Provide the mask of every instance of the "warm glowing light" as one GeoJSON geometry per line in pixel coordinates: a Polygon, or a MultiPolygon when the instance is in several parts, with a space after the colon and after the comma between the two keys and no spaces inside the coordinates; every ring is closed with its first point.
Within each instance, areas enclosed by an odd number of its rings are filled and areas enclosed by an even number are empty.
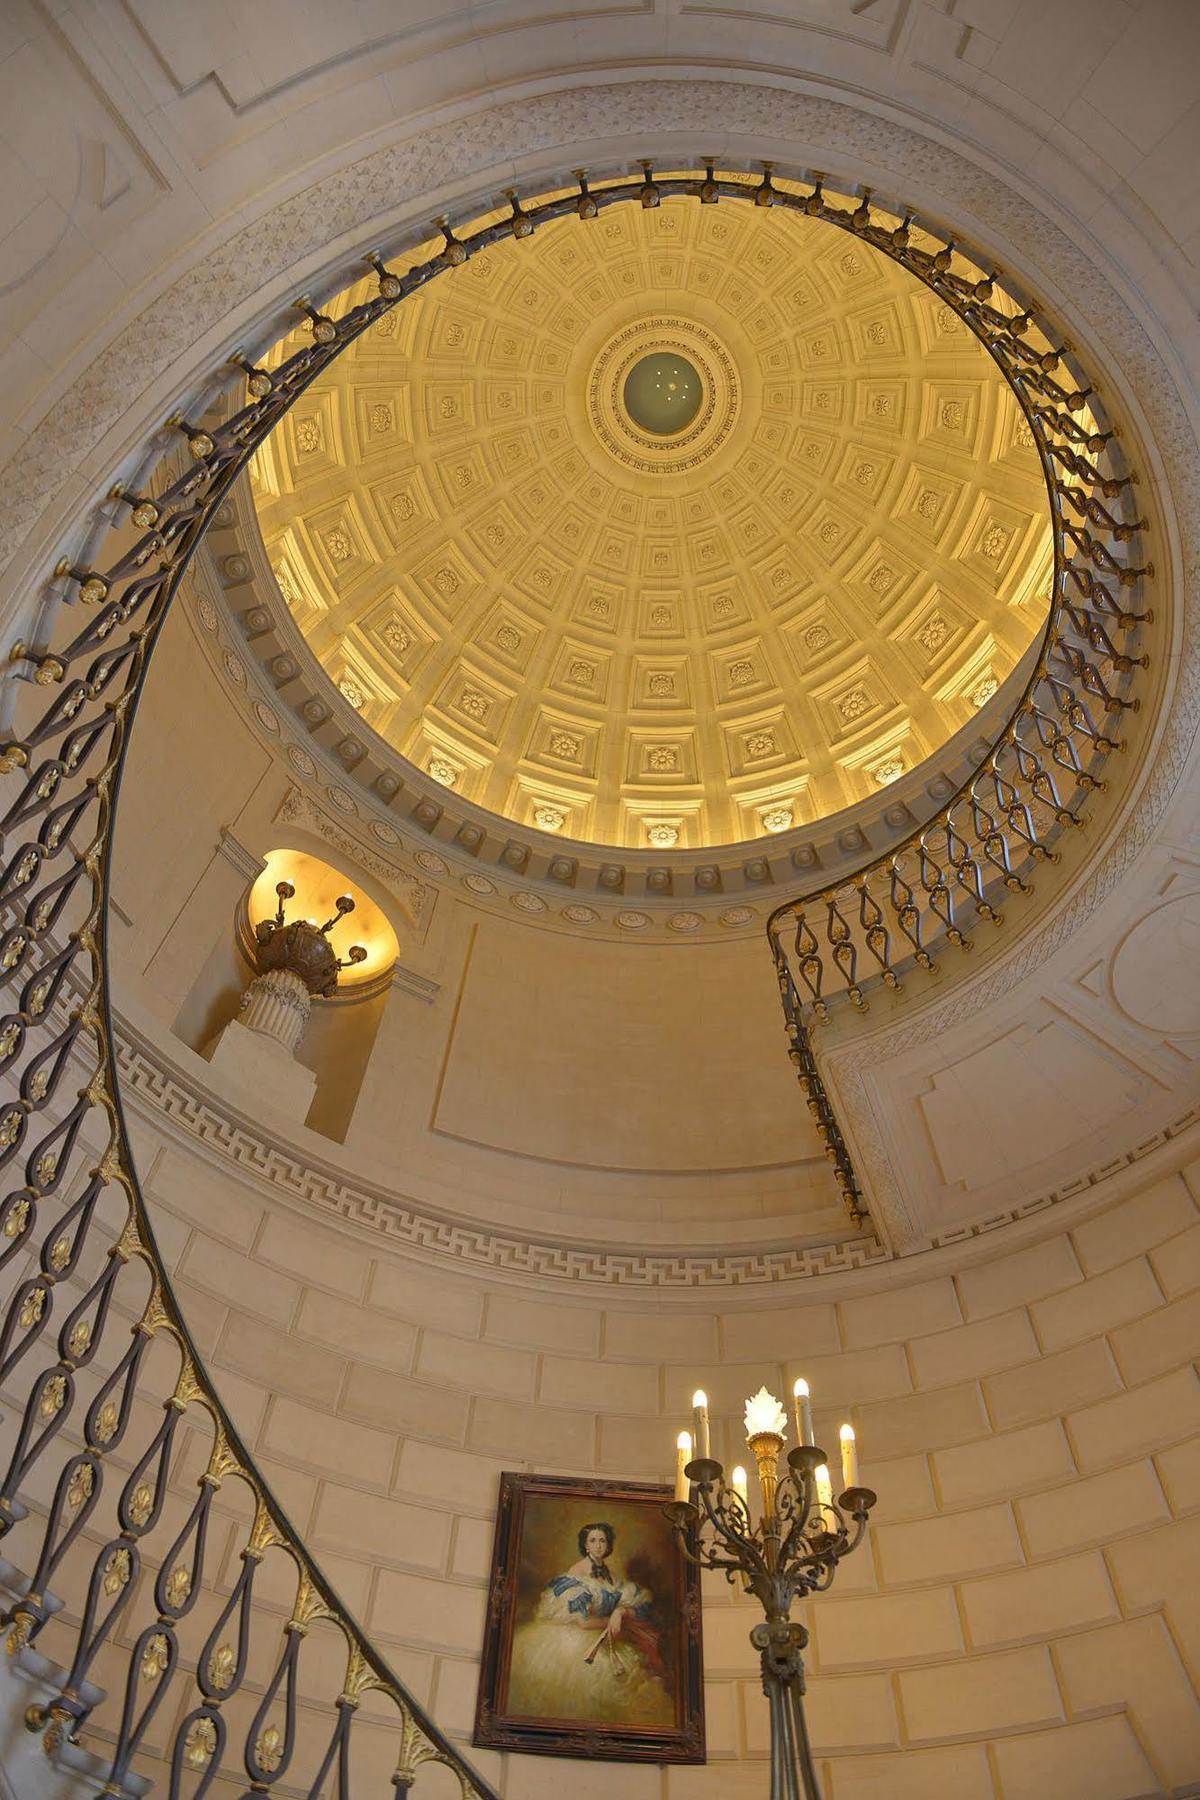
{"type": "Polygon", "coordinates": [[[683,1430],[677,1437],[677,1450],[675,1492],[675,1501],[685,1503],[690,1500],[690,1485],[685,1471],[691,1459],[692,1445],[691,1434],[683,1430]]]}
{"type": "Polygon", "coordinates": [[[809,1385],[804,1378],[798,1376],[793,1385],[794,1407],[794,1418],[798,1444],[812,1447],[815,1443],[815,1437],[809,1385]]]}
{"type": "Polygon", "coordinates": [[[354,911],[328,935],[331,946],[337,956],[346,957],[351,944],[361,944],[368,952],[366,959],[341,972],[338,989],[343,993],[380,974],[396,962],[399,948],[396,935],[381,907],[347,875],[304,851],[277,848],[267,854],[265,867],[251,890],[248,903],[250,927],[263,918],[274,916],[278,902],[275,885],[282,880],[292,883],[296,897],[287,905],[287,918],[306,918],[318,925],[336,914],[338,897],[348,896],[354,900],[354,911]]]}
{"type": "Polygon", "coordinates": [[[693,1432],[697,1455],[705,1460],[709,1459],[711,1451],[707,1395],[703,1389],[697,1389],[693,1396],[693,1432]]]}
{"type": "Polygon", "coordinates": [[[840,1428],[841,1451],[843,1479],[843,1492],[858,1486],[857,1449],[854,1428],[848,1423],[844,1423],[840,1428]]]}
{"type": "Polygon", "coordinates": [[[748,1510],[748,1487],[746,1470],[742,1465],[738,1465],[733,1468],[731,1476],[731,1484],[735,1492],[739,1497],[744,1507],[748,1510]]]}
{"type": "Polygon", "coordinates": [[[815,1479],[817,1500],[819,1505],[825,1507],[832,1507],[832,1484],[828,1466],[822,1463],[815,1471],[815,1479]]]}
{"type": "Polygon", "coordinates": [[[745,1403],[745,1427],[748,1439],[760,1434],[770,1434],[783,1438],[786,1434],[786,1415],[780,1402],[763,1387],[745,1403]]]}

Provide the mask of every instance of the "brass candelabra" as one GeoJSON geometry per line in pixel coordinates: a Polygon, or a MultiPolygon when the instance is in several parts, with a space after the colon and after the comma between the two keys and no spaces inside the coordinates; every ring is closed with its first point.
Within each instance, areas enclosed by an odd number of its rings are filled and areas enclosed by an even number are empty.
{"type": "Polygon", "coordinates": [[[763,1687],[770,1709],[770,1800],[821,1800],[805,1719],[803,1653],[809,1640],[806,1628],[789,1617],[794,1598],[829,1588],[839,1562],[862,1542],[876,1494],[858,1483],[856,1445],[851,1427],[841,1427],[843,1490],[835,1502],[825,1452],[814,1444],[806,1382],[795,1386],[797,1435],[802,1441],[787,1454],[785,1473],[779,1467],[787,1426],[783,1406],[763,1388],[746,1405],[747,1444],[756,1462],[762,1504],[757,1522],[752,1521],[744,1469],[734,1468],[728,1484],[721,1464],[709,1456],[707,1402],[702,1390],[695,1395],[696,1458],[691,1433],[679,1434],[676,1499],[664,1508],[687,1558],[702,1568],[719,1569],[759,1600],[766,1616],[750,1633],[751,1646],[759,1653],[763,1687]]]}

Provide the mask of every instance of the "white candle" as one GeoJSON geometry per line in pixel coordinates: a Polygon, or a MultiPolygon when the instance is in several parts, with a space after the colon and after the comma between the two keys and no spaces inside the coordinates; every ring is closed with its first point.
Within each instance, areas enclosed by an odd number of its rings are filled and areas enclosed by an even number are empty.
{"type": "Polygon", "coordinates": [[[676,1502],[688,1502],[690,1498],[690,1486],[685,1470],[691,1460],[692,1444],[691,1434],[685,1431],[679,1433],[677,1440],[677,1458],[675,1492],[676,1502]]]}
{"type": "Polygon", "coordinates": [[[799,1444],[810,1447],[815,1445],[815,1439],[809,1385],[804,1378],[797,1378],[793,1387],[797,1440],[799,1444]]]}
{"type": "Polygon", "coordinates": [[[840,1433],[843,1479],[843,1492],[858,1486],[858,1472],[856,1443],[854,1428],[848,1423],[844,1423],[840,1428],[840,1433]]]}
{"type": "Polygon", "coordinates": [[[747,1473],[743,1466],[737,1465],[732,1469],[731,1482],[734,1491],[741,1501],[748,1521],[749,1514],[747,1473]]]}
{"type": "Polygon", "coordinates": [[[823,1464],[817,1467],[815,1471],[816,1496],[819,1506],[830,1507],[832,1503],[832,1487],[830,1473],[827,1465],[823,1464]]]}
{"type": "Polygon", "coordinates": [[[693,1435],[697,1457],[705,1459],[710,1459],[710,1434],[707,1395],[704,1390],[697,1389],[693,1396],[693,1435]]]}

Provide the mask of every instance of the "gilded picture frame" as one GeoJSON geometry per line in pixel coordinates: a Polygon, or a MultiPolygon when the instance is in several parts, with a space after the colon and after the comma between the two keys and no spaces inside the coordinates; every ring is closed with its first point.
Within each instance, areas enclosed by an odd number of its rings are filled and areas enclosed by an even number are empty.
{"type": "Polygon", "coordinates": [[[475,1745],[531,1753],[655,1763],[700,1763],[705,1761],[700,1572],[685,1559],[662,1510],[673,1490],[658,1484],[505,1473],[501,1477],[474,1736],[475,1745]]]}

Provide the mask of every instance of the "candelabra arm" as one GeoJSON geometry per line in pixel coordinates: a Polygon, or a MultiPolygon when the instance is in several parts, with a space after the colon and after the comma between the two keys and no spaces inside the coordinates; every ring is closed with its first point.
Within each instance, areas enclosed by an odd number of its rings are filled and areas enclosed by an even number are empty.
{"type": "MultiPolygon", "coordinates": [[[[814,1446],[799,1446],[788,1455],[788,1471],[779,1485],[779,1505],[781,1517],[791,1519],[779,1553],[780,1566],[786,1568],[797,1546],[797,1541],[806,1539],[812,1506],[816,1468],[826,1462],[825,1452],[814,1446]]],[[[802,1559],[809,1564],[818,1559],[810,1556],[802,1559]]]]}
{"type": "Polygon", "coordinates": [[[682,1553],[689,1562],[700,1568],[722,1569],[733,1572],[744,1572],[743,1561],[732,1556],[721,1556],[713,1549],[704,1545],[699,1538],[699,1527],[701,1523],[700,1509],[691,1502],[672,1502],[663,1509],[677,1536],[682,1553]],[[694,1531],[696,1548],[691,1547],[694,1531]]]}
{"type": "MultiPolygon", "coordinates": [[[[711,1559],[708,1566],[734,1568],[747,1575],[767,1573],[767,1564],[762,1550],[749,1529],[749,1512],[739,1495],[731,1499],[718,1465],[708,1464],[708,1470],[716,1468],[716,1476],[694,1482],[694,1490],[699,1498],[707,1522],[722,1541],[736,1549],[733,1562],[715,1558],[712,1552],[705,1552],[711,1559]],[[736,1518],[744,1519],[747,1525],[744,1532],[732,1521],[736,1518]],[[718,1504],[713,1503],[714,1486],[719,1497],[718,1504]]],[[[702,1466],[692,1462],[685,1471],[691,1478],[693,1470],[699,1470],[702,1466]]]]}

